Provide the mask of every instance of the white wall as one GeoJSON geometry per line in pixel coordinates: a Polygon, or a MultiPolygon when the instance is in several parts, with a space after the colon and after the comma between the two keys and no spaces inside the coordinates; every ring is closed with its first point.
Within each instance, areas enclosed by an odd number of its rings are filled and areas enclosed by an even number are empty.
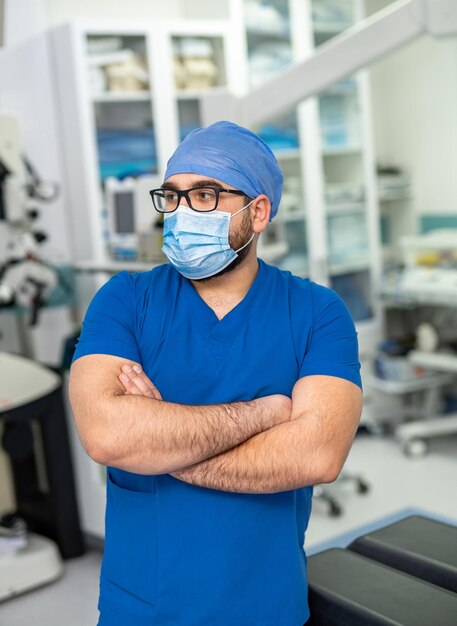
{"type": "MultiPolygon", "coordinates": [[[[9,86],[0,90],[0,112],[14,115],[19,120],[21,139],[21,148],[30,160],[44,180],[58,181],[62,188],[63,174],[58,132],[56,121],[58,116],[57,105],[54,95],[54,84],[51,72],[50,57],[47,42],[43,34],[35,34],[25,42],[7,47],[0,52],[0,84],[9,86]]],[[[41,216],[35,226],[50,234],[49,242],[42,245],[42,252],[49,260],[62,261],[71,259],[71,239],[67,231],[65,195],[64,191],[57,200],[49,204],[37,203],[41,216]]]]}
{"type": "Polygon", "coordinates": [[[101,19],[105,18],[122,20],[185,19],[224,19],[228,17],[228,5],[227,0],[109,0],[3,0],[6,14],[5,45],[13,45],[27,39],[32,35],[41,32],[46,28],[74,19],[101,19]]]}
{"type": "MultiPolygon", "coordinates": [[[[32,4],[37,10],[27,14],[18,12],[25,18],[24,33],[28,34],[27,38],[0,50],[0,108],[0,112],[13,115],[18,119],[21,137],[21,151],[26,154],[43,179],[58,182],[62,192],[57,200],[49,204],[37,202],[36,206],[40,212],[40,217],[34,224],[36,230],[44,231],[48,236],[48,240],[40,246],[40,255],[49,262],[57,264],[66,263],[72,259],[72,239],[66,214],[68,204],[63,181],[63,172],[58,125],[58,113],[48,43],[43,30],[34,33],[34,26],[43,27],[43,14],[38,11],[38,3],[32,4]],[[25,17],[37,19],[27,25],[25,17]]],[[[39,325],[27,331],[30,349],[38,360],[53,365],[60,365],[63,338],[74,332],[71,312],[66,307],[41,310],[39,325]]],[[[0,314],[0,350],[17,351],[19,341],[16,325],[11,323],[13,315],[3,310],[0,314]]],[[[10,20],[7,32],[12,34],[21,32],[10,20]]],[[[0,250],[0,258],[3,263],[6,250],[0,250]]],[[[7,16],[7,23],[13,16],[7,16]]]]}
{"type": "Polygon", "coordinates": [[[4,0],[0,0],[0,47],[3,46],[4,30],[4,0]]]}
{"type": "MultiPolygon", "coordinates": [[[[371,66],[371,82],[376,156],[381,160],[390,160],[404,166],[412,173],[413,197],[411,203],[414,218],[425,213],[457,213],[457,179],[456,173],[457,153],[457,37],[441,39],[422,36],[371,66]]],[[[370,13],[388,4],[385,0],[371,0],[367,5],[370,13]]],[[[412,221],[405,220],[405,226],[415,227],[412,221]]]]}
{"type": "Polygon", "coordinates": [[[4,46],[8,46],[25,41],[37,33],[41,32],[47,27],[47,16],[45,0],[3,0],[4,4],[4,46]]]}
{"type": "Polygon", "coordinates": [[[416,213],[449,213],[457,211],[457,179],[455,175],[457,158],[457,38],[440,40],[425,36],[371,67],[372,85],[373,117],[375,124],[376,153],[381,159],[392,159],[406,166],[413,173],[414,205],[416,213]]]}
{"type": "Polygon", "coordinates": [[[222,19],[227,17],[227,3],[222,0],[213,1],[208,0],[151,0],[71,0],[44,0],[47,7],[48,17],[48,23],[54,25],[77,17],[92,18],[108,17],[112,19],[142,19],[149,20],[166,18],[187,19],[222,19]]]}

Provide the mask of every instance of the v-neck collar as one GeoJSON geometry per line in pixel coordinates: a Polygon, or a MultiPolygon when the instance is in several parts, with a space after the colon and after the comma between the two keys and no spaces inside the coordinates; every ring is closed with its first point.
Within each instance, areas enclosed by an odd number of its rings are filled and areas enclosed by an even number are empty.
{"type": "Polygon", "coordinates": [[[189,305],[190,313],[195,316],[195,325],[198,326],[212,327],[211,337],[220,341],[226,341],[233,337],[239,328],[240,319],[244,318],[248,308],[256,305],[256,296],[259,289],[259,284],[263,281],[264,266],[264,262],[258,258],[258,270],[255,278],[249,289],[242,300],[221,319],[219,320],[216,314],[213,310],[198,293],[189,279],[181,276],[182,289],[185,294],[185,302],[189,305]]]}

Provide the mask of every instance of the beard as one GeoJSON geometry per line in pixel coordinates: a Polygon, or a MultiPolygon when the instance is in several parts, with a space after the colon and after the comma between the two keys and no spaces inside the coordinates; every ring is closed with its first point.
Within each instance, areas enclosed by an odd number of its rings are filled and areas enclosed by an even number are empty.
{"type": "MultiPolygon", "coordinates": [[[[229,245],[233,250],[237,250],[243,246],[252,236],[252,231],[250,213],[246,212],[243,216],[240,227],[235,232],[229,234],[229,245]]],[[[213,275],[206,278],[196,279],[192,279],[193,281],[198,282],[210,281],[211,280],[219,277],[231,271],[232,271],[242,263],[248,255],[251,248],[255,240],[255,236],[250,243],[237,253],[237,257],[225,268],[213,275]]]]}

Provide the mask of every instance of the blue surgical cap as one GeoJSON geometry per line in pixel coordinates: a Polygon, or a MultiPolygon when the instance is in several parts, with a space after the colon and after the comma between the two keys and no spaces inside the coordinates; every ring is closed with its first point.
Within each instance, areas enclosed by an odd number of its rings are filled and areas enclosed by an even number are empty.
{"type": "Polygon", "coordinates": [[[217,179],[242,191],[249,197],[256,197],[264,193],[271,202],[270,222],[277,213],[283,185],[283,176],[273,152],[265,142],[250,130],[228,121],[219,121],[207,127],[197,129],[188,134],[169,159],[164,180],[175,174],[186,173],[194,173],[217,179]]]}

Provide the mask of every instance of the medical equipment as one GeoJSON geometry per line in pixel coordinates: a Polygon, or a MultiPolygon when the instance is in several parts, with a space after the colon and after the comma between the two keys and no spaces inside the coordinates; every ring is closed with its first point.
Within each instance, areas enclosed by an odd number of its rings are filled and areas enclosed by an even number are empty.
{"type": "Polygon", "coordinates": [[[19,126],[14,117],[4,115],[0,115],[0,222],[9,222],[13,223],[24,219],[26,198],[25,187],[25,173],[23,170],[20,153],[18,148],[19,144],[19,126]]]}
{"type": "MultiPolygon", "coordinates": [[[[0,375],[2,382],[0,394],[0,417],[5,423],[2,439],[2,445],[10,460],[17,508],[14,514],[15,519],[24,519],[30,530],[25,536],[25,545],[8,546],[8,540],[3,533],[0,555],[0,601],[56,580],[65,572],[62,560],[84,554],[78,515],[63,401],[61,378],[53,371],[37,363],[18,355],[0,352],[0,375]]],[[[3,515],[3,524],[12,519],[12,514],[3,515]]]]}
{"type": "Polygon", "coordinates": [[[417,236],[405,236],[401,238],[400,243],[403,253],[403,258],[405,265],[411,267],[418,266],[446,268],[453,268],[457,269],[457,229],[435,229],[425,234],[417,236]]]}
{"type": "MultiPolygon", "coordinates": [[[[414,381],[384,381],[371,377],[366,379],[367,384],[385,393],[408,394],[425,394],[421,404],[409,408],[409,414],[415,421],[399,425],[395,430],[395,435],[407,455],[416,456],[425,454],[428,448],[427,439],[457,433],[457,413],[443,414],[439,409],[439,394],[444,385],[453,383],[457,371],[457,335],[453,318],[457,305],[457,232],[451,229],[440,229],[418,236],[407,236],[400,239],[404,268],[388,272],[384,277],[380,289],[380,295],[387,306],[412,310],[422,306],[432,307],[435,312],[433,322],[442,322],[436,325],[424,320],[416,326],[416,349],[408,351],[407,358],[410,366],[428,369],[430,376],[414,381]]],[[[406,417],[405,412],[400,412],[400,417],[406,417]]]]}
{"type": "MultiPolygon", "coordinates": [[[[328,507],[328,515],[331,517],[339,517],[344,513],[344,509],[337,498],[326,485],[319,484],[321,485],[315,485],[313,491],[313,500],[324,501],[328,507]]],[[[344,471],[338,476],[338,484],[351,482],[355,487],[357,493],[361,495],[368,493],[372,487],[362,478],[358,475],[351,474],[344,471]]]]}
{"type": "Polygon", "coordinates": [[[44,306],[48,298],[59,282],[59,276],[56,270],[42,259],[39,254],[39,245],[47,239],[46,233],[33,229],[33,222],[39,217],[39,211],[35,205],[36,201],[51,202],[58,196],[59,188],[55,183],[44,183],[29,160],[20,153],[20,136],[18,122],[13,116],[0,115],[0,172],[3,172],[0,190],[0,236],[3,240],[6,253],[0,260],[0,308],[18,304],[31,310],[30,326],[34,326],[37,322],[40,309],[44,306]]]}
{"type": "Polygon", "coordinates": [[[448,306],[457,306],[457,231],[453,229],[437,229],[425,234],[416,236],[407,236],[400,238],[400,248],[404,268],[387,272],[380,287],[380,295],[384,300],[401,305],[407,305],[430,304],[448,306]]]}
{"type": "Polygon", "coordinates": [[[112,177],[107,178],[105,182],[106,226],[105,236],[111,258],[121,260],[136,260],[139,256],[144,262],[164,259],[161,249],[162,244],[161,223],[161,218],[156,216],[151,203],[148,191],[160,184],[156,176],[141,176],[137,178],[129,177],[121,181],[112,177]]]}
{"type": "Polygon", "coordinates": [[[399,167],[391,164],[379,163],[377,167],[378,196],[380,200],[387,201],[391,199],[395,200],[409,197],[411,193],[411,183],[409,174],[399,167]]]}
{"type": "MultiPolygon", "coordinates": [[[[395,435],[406,454],[417,456],[425,454],[428,449],[428,440],[435,437],[441,437],[452,434],[457,435],[457,413],[439,415],[432,415],[425,419],[403,424],[397,428],[395,435]]],[[[457,354],[442,353],[438,352],[434,353],[424,352],[413,350],[407,355],[413,364],[433,370],[437,371],[438,375],[445,376],[447,372],[451,382],[455,381],[455,376],[457,373],[457,354]]]]}

